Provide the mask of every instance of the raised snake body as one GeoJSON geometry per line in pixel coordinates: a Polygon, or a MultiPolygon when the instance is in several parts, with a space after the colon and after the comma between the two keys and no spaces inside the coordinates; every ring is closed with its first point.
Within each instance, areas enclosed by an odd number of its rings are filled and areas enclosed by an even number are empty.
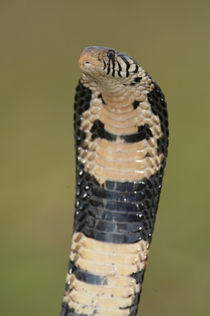
{"type": "Polygon", "coordinates": [[[167,153],[168,139],[168,118],[165,99],[159,87],[134,59],[125,54],[110,48],[100,47],[87,47],[82,52],[79,59],[79,65],[82,71],[82,76],[76,89],[74,119],[76,154],[76,206],[70,259],[62,308],[61,316],[84,316],[88,315],[111,316],[135,316],[137,311],[156,215],[167,153]]]}

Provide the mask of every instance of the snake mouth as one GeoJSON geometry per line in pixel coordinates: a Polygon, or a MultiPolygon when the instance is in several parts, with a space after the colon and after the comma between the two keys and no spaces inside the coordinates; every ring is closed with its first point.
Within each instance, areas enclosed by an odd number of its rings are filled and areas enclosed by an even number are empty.
{"type": "Polygon", "coordinates": [[[81,53],[79,59],[79,66],[83,73],[91,75],[95,77],[95,75],[99,76],[103,76],[108,74],[107,71],[107,66],[110,65],[110,60],[112,60],[112,64],[115,57],[115,50],[106,47],[98,46],[91,46],[84,48],[81,53]]]}
{"type": "Polygon", "coordinates": [[[99,47],[91,46],[89,47],[87,47],[84,49],[82,51],[79,58],[79,65],[80,69],[84,72],[88,72],[92,69],[101,67],[101,62],[99,58],[98,58],[100,54],[101,50],[99,47]]]}
{"type": "Polygon", "coordinates": [[[82,71],[83,72],[85,73],[92,69],[94,65],[94,60],[91,60],[90,56],[86,55],[88,56],[84,55],[86,56],[81,56],[81,58],[79,60],[79,66],[82,71]]]}

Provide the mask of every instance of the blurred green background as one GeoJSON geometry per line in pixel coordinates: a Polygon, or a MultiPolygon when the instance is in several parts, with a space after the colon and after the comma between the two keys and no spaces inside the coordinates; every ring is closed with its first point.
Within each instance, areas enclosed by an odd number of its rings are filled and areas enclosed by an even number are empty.
{"type": "Polygon", "coordinates": [[[158,83],[166,95],[170,117],[170,145],[167,166],[149,262],[143,288],[140,310],[140,316],[189,316],[205,316],[210,314],[209,294],[210,290],[210,278],[209,223],[210,219],[209,172],[210,151],[209,140],[210,130],[209,123],[210,109],[209,94],[210,72],[210,1],[204,1],[78,1],[62,0],[12,1],[0,0],[0,160],[0,199],[1,203],[0,236],[1,247],[0,258],[0,315],[9,316],[14,315],[47,316],[59,315],[67,268],[71,236],[74,207],[74,177],[75,173],[73,139],[73,102],[75,86],[80,76],[80,72],[77,63],[80,50],[87,45],[100,45],[112,47],[125,52],[134,57],[151,75],[158,83]]]}

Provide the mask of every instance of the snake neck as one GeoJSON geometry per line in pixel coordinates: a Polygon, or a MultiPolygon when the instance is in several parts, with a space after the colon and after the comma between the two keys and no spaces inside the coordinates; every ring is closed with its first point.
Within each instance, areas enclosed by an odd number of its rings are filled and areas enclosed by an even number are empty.
{"type": "Polygon", "coordinates": [[[116,109],[120,109],[124,107],[132,104],[133,100],[133,96],[127,88],[125,88],[119,87],[118,91],[116,91],[116,93],[113,91],[108,91],[103,89],[101,90],[102,92],[104,103],[114,110],[116,109]]]}
{"type": "Polygon", "coordinates": [[[119,80],[112,78],[107,79],[107,78],[102,76],[97,77],[97,79],[89,75],[83,73],[81,80],[85,87],[90,88],[92,92],[98,91],[103,97],[105,104],[109,104],[113,106],[113,107],[117,106],[118,107],[128,105],[133,103],[135,99],[141,99],[141,101],[145,99],[145,95],[153,89],[154,85],[152,80],[142,68],[139,68],[138,73],[133,76],[119,80]]]}

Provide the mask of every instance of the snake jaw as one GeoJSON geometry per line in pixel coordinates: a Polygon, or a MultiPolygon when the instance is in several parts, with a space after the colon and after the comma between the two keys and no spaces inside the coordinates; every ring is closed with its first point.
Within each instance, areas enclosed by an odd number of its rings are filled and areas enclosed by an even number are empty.
{"type": "Polygon", "coordinates": [[[104,64],[102,54],[102,48],[95,46],[89,46],[91,47],[87,47],[84,49],[82,51],[79,58],[79,66],[82,72],[85,74],[95,78],[102,75],[103,77],[104,73],[104,64]]]}

